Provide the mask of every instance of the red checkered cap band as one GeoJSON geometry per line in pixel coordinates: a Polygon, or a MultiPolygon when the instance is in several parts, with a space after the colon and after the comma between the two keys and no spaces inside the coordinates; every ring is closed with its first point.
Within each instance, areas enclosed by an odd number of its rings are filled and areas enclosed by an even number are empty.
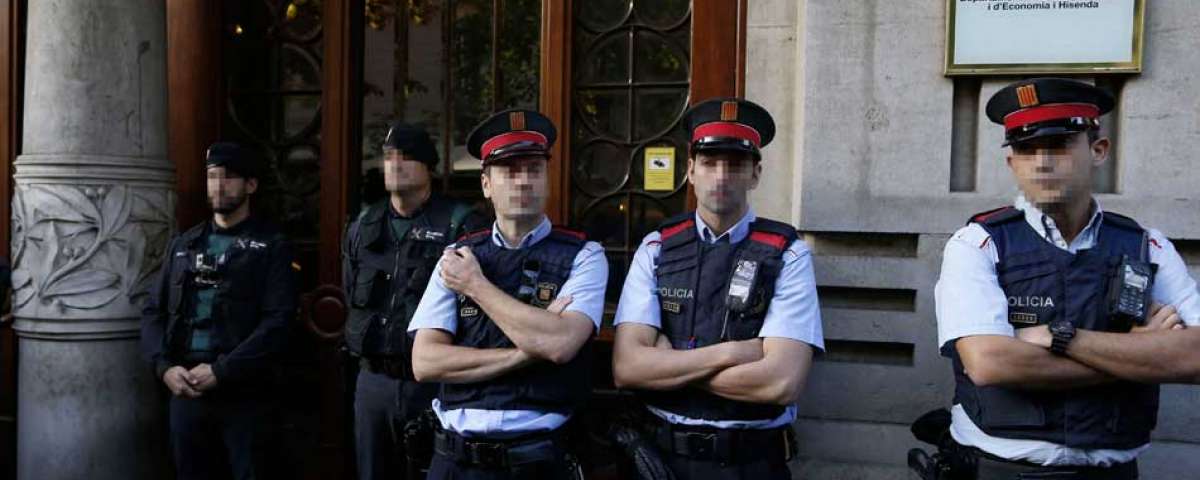
{"type": "Polygon", "coordinates": [[[756,148],[761,146],[761,136],[757,130],[744,124],[732,122],[711,122],[699,126],[694,129],[692,137],[693,142],[706,137],[732,137],[747,140],[754,144],[756,148]]]}
{"type": "Polygon", "coordinates": [[[487,159],[495,150],[520,142],[532,142],[540,144],[544,146],[548,145],[548,140],[543,134],[533,131],[515,131],[498,135],[490,139],[481,146],[481,155],[482,159],[487,159]]]}
{"type": "Polygon", "coordinates": [[[1009,130],[1035,123],[1053,120],[1077,117],[1092,118],[1098,118],[1100,114],[1098,106],[1089,104],[1049,104],[1015,111],[1004,117],[1005,128],[1009,130]]]}

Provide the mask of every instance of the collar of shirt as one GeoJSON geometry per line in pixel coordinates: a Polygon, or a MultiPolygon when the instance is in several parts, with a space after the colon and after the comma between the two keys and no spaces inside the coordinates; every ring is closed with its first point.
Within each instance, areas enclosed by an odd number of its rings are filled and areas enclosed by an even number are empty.
{"type": "Polygon", "coordinates": [[[498,222],[494,222],[492,228],[492,239],[494,243],[507,249],[521,249],[526,248],[540,241],[550,234],[552,227],[551,223],[547,217],[543,215],[542,220],[535,228],[523,236],[520,242],[515,247],[509,244],[501,232],[498,226],[498,222]]]}
{"type": "Polygon", "coordinates": [[[752,209],[748,208],[743,217],[728,230],[720,235],[716,235],[707,225],[700,216],[698,211],[695,213],[696,225],[700,238],[707,243],[715,243],[725,237],[728,237],[729,243],[735,244],[743,240],[749,234],[749,225],[757,218],[752,209]]]}
{"type": "Polygon", "coordinates": [[[1096,243],[1101,222],[1102,210],[1097,200],[1092,199],[1093,214],[1087,225],[1073,240],[1070,244],[1066,242],[1052,217],[1045,214],[1021,195],[1014,202],[1014,207],[1024,212],[1026,222],[1043,238],[1059,248],[1074,253],[1079,250],[1092,248],[1096,243]]]}

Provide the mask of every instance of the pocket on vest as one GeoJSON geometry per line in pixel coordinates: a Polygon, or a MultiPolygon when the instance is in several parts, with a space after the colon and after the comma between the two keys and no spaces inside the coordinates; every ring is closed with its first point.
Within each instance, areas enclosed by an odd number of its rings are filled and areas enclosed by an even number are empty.
{"type": "Polygon", "coordinates": [[[368,306],[370,302],[377,283],[381,284],[386,283],[386,279],[378,278],[385,275],[384,272],[367,267],[362,267],[358,271],[355,277],[351,297],[352,306],[356,308],[364,308],[368,306]]]}
{"type": "Polygon", "coordinates": [[[983,426],[991,428],[1015,428],[1042,427],[1046,425],[1046,415],[1043,407],[1033,402],[1026,396],[1011,390],[995,387],[980,387],[979,398],[980,414],[983,426]]]}

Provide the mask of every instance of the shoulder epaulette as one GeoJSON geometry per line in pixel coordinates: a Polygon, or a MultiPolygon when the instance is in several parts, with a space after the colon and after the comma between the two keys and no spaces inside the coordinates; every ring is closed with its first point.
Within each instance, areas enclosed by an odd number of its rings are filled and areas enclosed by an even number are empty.
{"type": "Polygon", "coordinates": [[[996,225],[1019,218],[1023,216],[1023,212],[1011,206],[1007,206],[972,215],[968,223],[977,223],[985,225],[996,225]]]}
{"type": "Polygon", "coordinates": [[[786,223],[764,218],[757,218],[750,226],[750,231],[749,240],[771,246],[778,250],[784,250],[798,237],[798,233],[794,227],[786,223]]]}

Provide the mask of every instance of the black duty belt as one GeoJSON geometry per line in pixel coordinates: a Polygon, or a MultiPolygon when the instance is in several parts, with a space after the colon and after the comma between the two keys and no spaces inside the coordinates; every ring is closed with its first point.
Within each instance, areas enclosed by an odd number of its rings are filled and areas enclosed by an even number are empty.
{"type": "Polygon", "coordinates": [[[1138,468],[1136,460],[1104,467],[1092,466],[1043,466],[1021,461],[1008,460],[995,456],[974,448],[967,448],[975,456],[978,470],[977,478],[981,480],[998,479],[1029,478],[1063,480],[1132,480],[1138,478],[1138,468]]]}
{"type": "Polygon", "coordinates": [[[439,428],[434,434],[434,449],[436,454],[444,456],[459,464],[468,464],[488,468],[502,468],[543,461],[551,461],[562,457],[565,453],[565,440],[559,430],[505,440],[489,440],[466,438],[456,433],[439,428]]]}
{"type": "Polygon", "coordinates": [[[662,451],[690,458],[727,464],[742,464],[764,459],[773,462],[785,462],[790,460],[795,451],[795,439],[789,426],[769,429],[723,429],[694,426],[677,425],[659,420],[652,431],[655,443],[662,451]]]}

